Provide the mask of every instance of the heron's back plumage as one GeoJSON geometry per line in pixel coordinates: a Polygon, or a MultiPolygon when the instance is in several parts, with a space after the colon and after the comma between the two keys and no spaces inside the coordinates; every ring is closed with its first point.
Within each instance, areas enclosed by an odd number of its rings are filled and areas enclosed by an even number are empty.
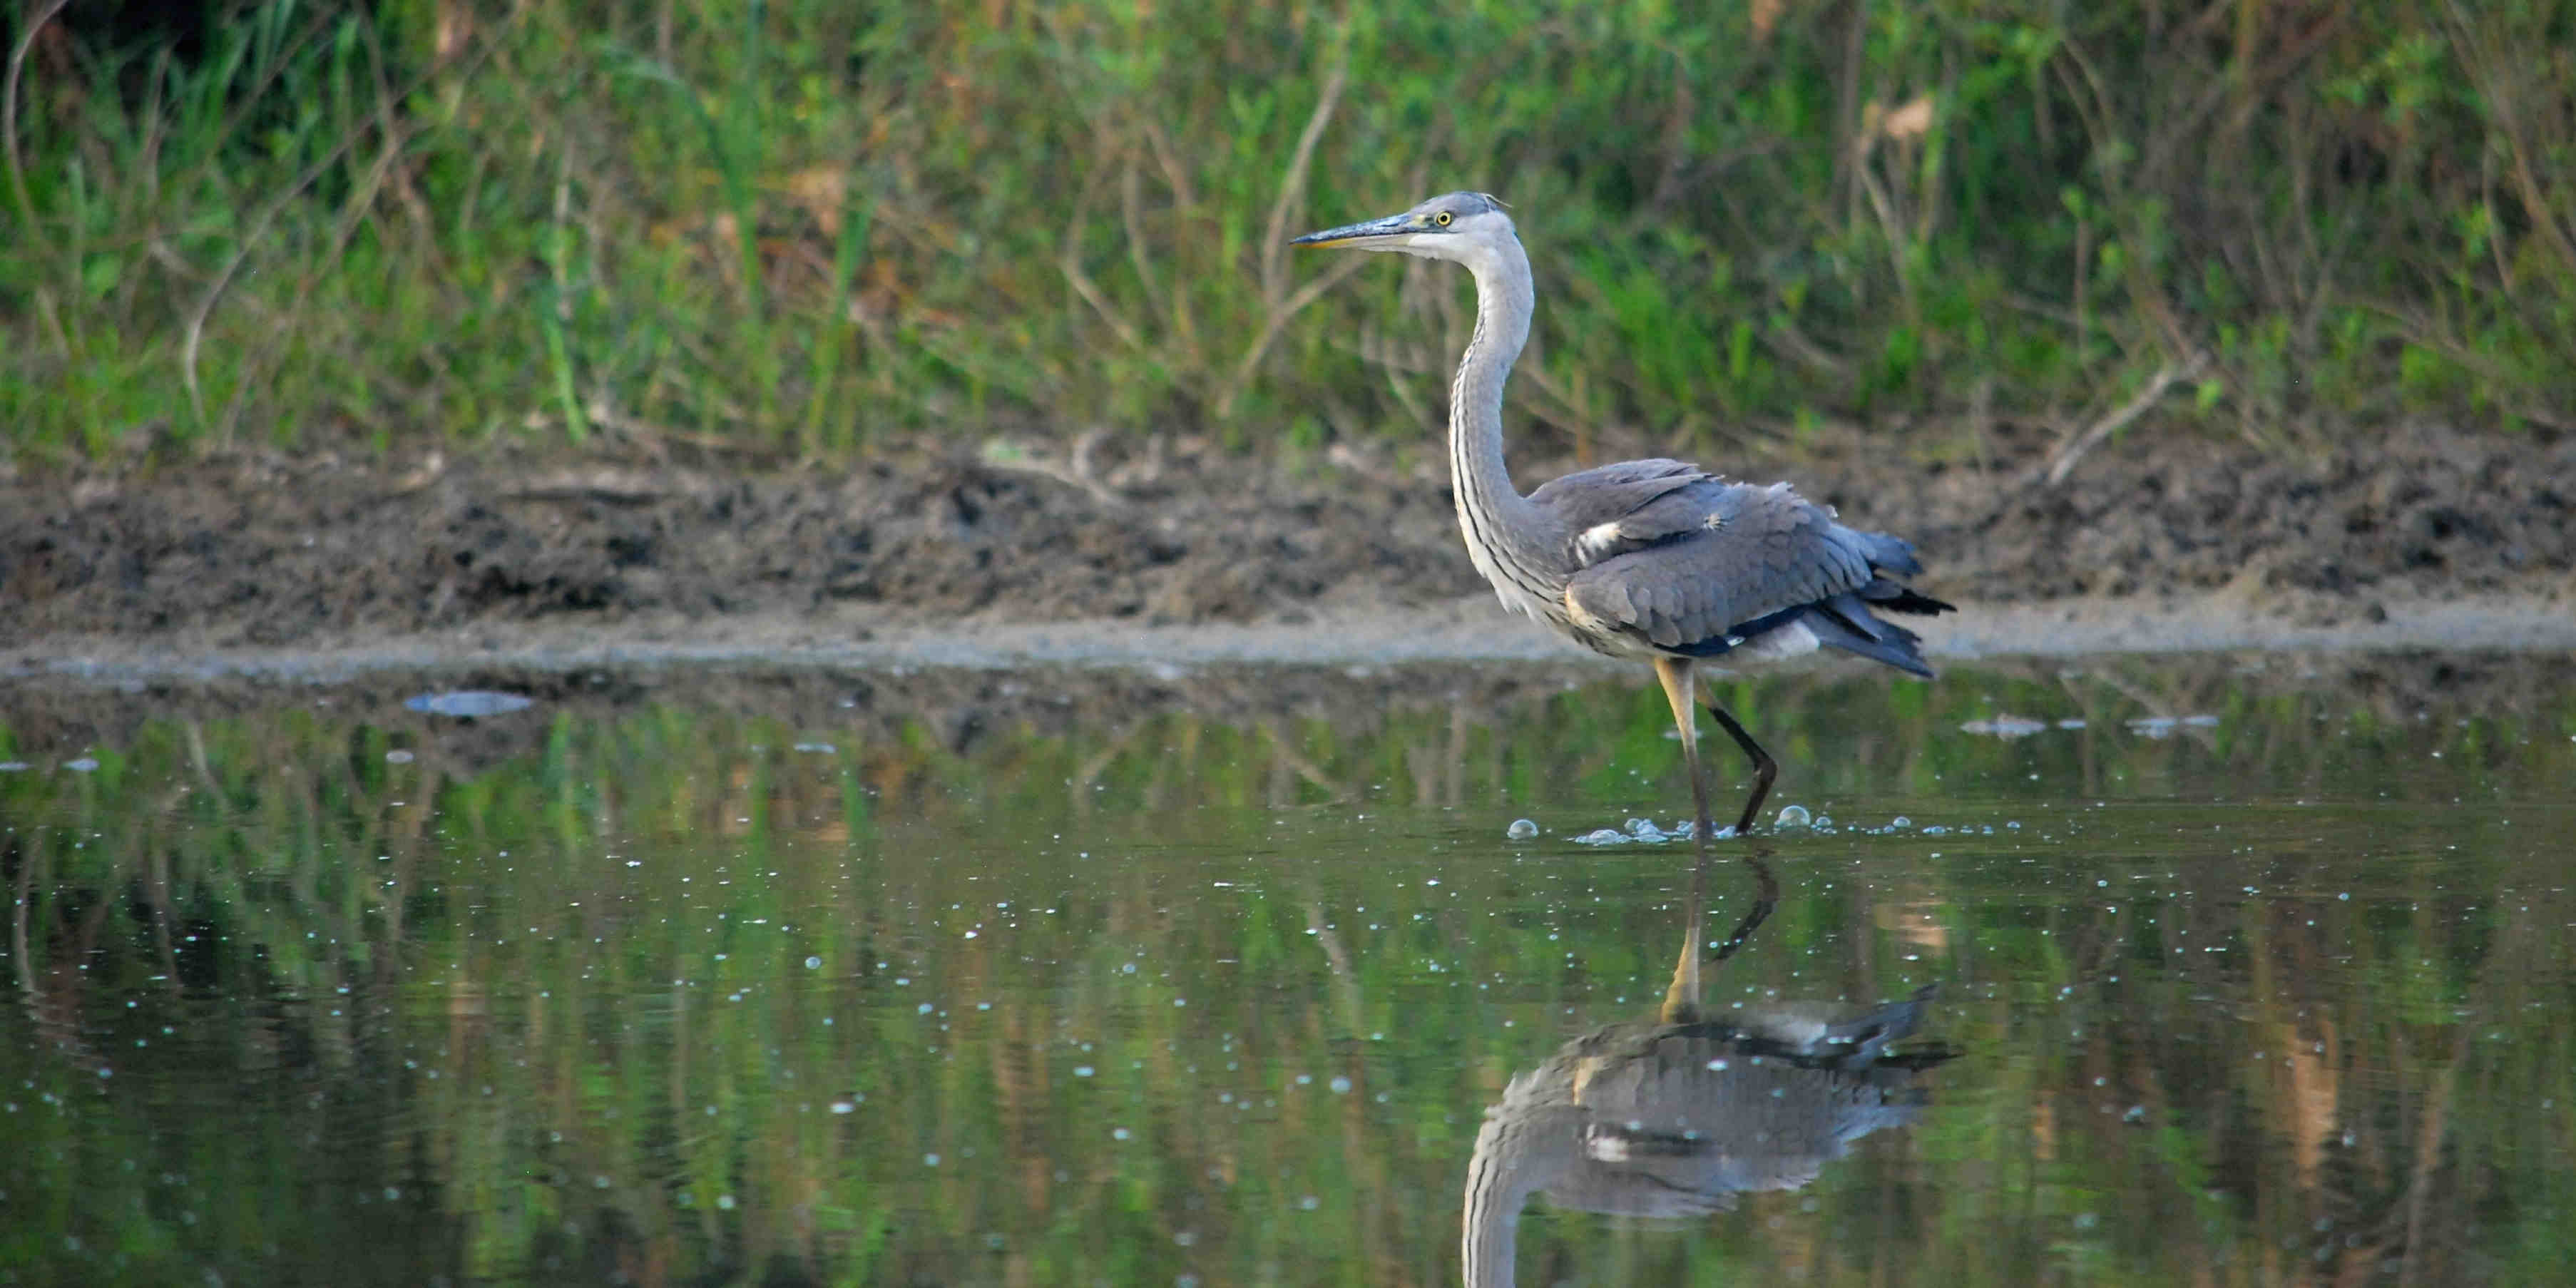
{"type": "Polygon", "coordinates": [[[1557,479],[1531,493],[1531,502],[1556,518],[1567,539],[1564,625],[1596,649],[1708,658],[1771,644],[1794,632],[1801,647],[1823,645],[1927,676],[1914,633],[1879,619],[1871,610],[1928,613],[1950,608],[1893,580],[1921,572],[1910,544],[1887,534],[1854,530],[1838,523],[1830,509],[1801,498],[1790,486],[1731,483],[1678,461],[1648,460],[1601,467],[1557,479]]]}

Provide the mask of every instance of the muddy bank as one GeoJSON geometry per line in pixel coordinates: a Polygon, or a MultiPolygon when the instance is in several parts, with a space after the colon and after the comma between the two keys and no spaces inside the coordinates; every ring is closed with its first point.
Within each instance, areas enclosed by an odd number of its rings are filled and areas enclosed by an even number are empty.
{"type": "MultiPolygon", "coordinates": [[[[0,693],[52,681],[132,690],[244,680],[290,689],[364,682],[391,673],[452,681],[493,672],[534,677],[592,673],[626,676],[747,668],[775,672],[1129,670],[1167,679],[1210,667],[1321,667],[1366,673],[1397,667],[1540,666],[1587,679],[1644,672],[1586,652],[1527,622],[1504,617],[1490,597],[1480,594],[1396,608],[1300,610],[1295,621],[1147,625],[1100,619],[1052,623],[989,622],[970,627],[873,625],[828,613],[756,613],[697,619],[645,614],[605,631],[562,620],[479,624],[472,629],[270,646],[199,647],[181,637],[55,636],[24,648],[0,648],[0,693]]],[[[2422,653],[2576,653],[2576,617],[2559,604],[2511,596],[2388,602],[2374,620],[2317,623],[2249,610],[2241,594],[1961,604],[1961,612],[1920,624],[1926,653],[1943,665],[2008,658],[2074,661],[2103,655],[2243,652],[2422,653]]],[[[1790,667],[1829,671],[1849,664],[1823,655],[1790,667]]]]}
{"type": "MultiPolygon", "coordinates": [[[[964,641],[1056,623],[1297,628],[1377,621],[1396,639],[1427,624],[1478,637],[1499,620],[1465,605],[1482,591],[1460,548],[1438,464],[1397,469],[1343,456],[1299,472],[1255,467],[1184,441],[1094,439],[1077,452],[898,453],[855,470],[755,467],[628,446],[574,460],[502,450],[466,460],[243,453],[160,469],[51,475],[23,469],[0,483],[0,646],[20,671],[94,652],[167,659],[252,650],[362,648],[396,638],[447,651],[546,639],[673,644],[745,636],[747,649],[848,646],[927,629],[964,641]]],[[[2576,602],[2576,442],[2421,431],[2379,438],[2329,460],[2289,461],[2195,439],[2147,438],[2095,451],[2061,487],[2030,481],[2045,443],[1991,438],[1978,463],[1924,466],[1828,442],[1806,463],[1724,462],[1737,478],[1789,478],[1857,524],[1908,534],[1924,552],[1931,592],[1981,605],[2121,603],[2140,625],[2121,646],[2154,646],[2154,620],[2174,604],[2223,621],[2365,632],[2393,614],[2470,602],[2548,620],[2576,602]]],[[[1525,483],[1578,463],[1530,460],[1525,483]]],[[[1510,648],[1546,649],[1545,639],[1515,629],[1510,648]]]]}

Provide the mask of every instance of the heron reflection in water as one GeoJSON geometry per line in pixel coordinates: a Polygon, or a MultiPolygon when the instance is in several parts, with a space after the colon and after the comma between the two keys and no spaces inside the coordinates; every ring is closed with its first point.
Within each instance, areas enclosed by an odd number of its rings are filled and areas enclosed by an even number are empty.
{"type": "MultiPolygon", "coordinates": [[[[1568,1043],[1539,1067],[1511,1079],[1500,1103],[1488,1109],[1469,1165],[1464,1201],[1461,1262],[1468,1288],[1506,1288],[1514,1282],[1514,1236],[1521,1208],[1535,1194],[1560,1207],[1612,1215],[1675,1218],[1729,1211],[1740,1192],[1802,1188],[1861,1136],[1913,1122],[1927,1101],[1917,1075],[1956,1054],[1945,1049],[1892,1050],[1920,1027],[1935,990],[1927,986],[1905,1000],[1841,1019],[1785,1008],[1707,1013],[1701,1009],[1702,892],[1710,861],[1704,853],[1692,880],[1686,938],[1657,1019],[1615,1024],[1568,1043]]],[[[1758,885],[1753,908],[1705,963],[1721,964],[1748,940],[1777,903],[1777,883],[1763,857],[1745,856],[1758,885]]]]}

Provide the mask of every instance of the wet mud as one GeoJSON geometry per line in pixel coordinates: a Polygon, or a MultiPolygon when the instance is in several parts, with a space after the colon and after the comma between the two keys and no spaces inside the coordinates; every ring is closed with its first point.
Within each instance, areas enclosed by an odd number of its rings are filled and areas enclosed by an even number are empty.
{"type": "MultiPolygon", "coordinates": [[[[66,473],[22,467],[0,481],[0,642],[23,660],[72,638],[152,650],[281,649],[432,635],[470,647],[486,632],[533,623],[591,636],[720,634],[730,621],[804,622],[815,640],[862,641],[881,631],[979,632],[1038,623],[1283,625],[1415,613],[1482,592],[1460,548],[1438,457],[1401,467],[1342,454],[1301,469],[1255,465],[1186,440],[1093,438],[1071,453],[899,451],[856,469],[763,465],[626,444],[572,459],[498,448],[470,459],[245,451],[174,466],[66,473]]],[[[2576,603],[2576,440],[2421,431],[2378,437],[2323,460],[2291,459],[2195,438],[2145,436],[2093,452],[2061,486],[2035,481],[2046,443],[1991,437],[1971,463],[1931,466],[1872,454],[1862,442],[1812,444],[1803,463],[1716,462],[1737,478],[1788,478],[1854,523],[1909,535],[1930,567],[1924,588],[1963,603],[2016,604],[2215,598],[2227,613],[2314,626],[2370,625],[2396,606],[2498,598],[2553,613],[2576,603]]],[[[1584,462],[1526,461],[1525,483],[1584,462]]]]}

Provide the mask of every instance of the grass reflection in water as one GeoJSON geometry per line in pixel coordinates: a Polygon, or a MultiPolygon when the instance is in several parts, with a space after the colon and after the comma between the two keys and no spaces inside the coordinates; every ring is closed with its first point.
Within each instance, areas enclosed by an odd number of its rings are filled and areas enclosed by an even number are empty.
{"type": "MultiPolygon", "coordinates": [[[[781,681],[763,701],[546,692],[531,710],[463,724],[348,691],[326,709],[13,701],[0,778],[0,870],[12,893],[8,972],[22,1020],[0,1044],[0,1151],[8,1155],[0,1282],[227,1281],[1261,1283],[1456,1281],[1463,1196],[1486,1108],[1580,1037],[1657,1013],[1693,903],[1687,847],[1571,845],[1676,791],[1661,702],[1626,685],[1483,676],[1456,694],[1396,676],[1292,678],[1158,704],[1041,679],[925,677],[939,704],[904,708],[891,682],[781,681]],[[1518,815],[1541,820],[1538,841],[1502,839],[1518,815]]],[[[2337,683],[2107,663],[2093,674],[1962,670],[1941,690],[1796,680],[1736,696],[1756,730],[1828,738],[1851,759],[1805,776],[1799,801],[1836,824],[1776,838],[1777,911],[1705,986],[1711,1018],[1803,1005],[1850,1017],[1937,985],[1926,1033],[1961,1055],[1922,1077],[1933,1104],[1902,1131],[1868,1132],[1798,1189],[1743,1188],[1730,1210],[1647,1227],[1571,1208],[1533,1207],[1517,1238],[1525,1282],[1664,1282],[1801,1273],[1811,1282],[2158,1282],[2541,1281],[2565,1261],[2576,1186],[2554,1162],[2576,1144],[2563,783],[2576,780],[2576,697],[2546,668],[2443,704],[2337,683]],[[2046,725],[2017,740],[1961,731],[2004,712],[2046,725]],[[2131,717],[2207,714],[2216,724],[2134,728],[2131,717]]],[[[1709,898],[1731,917],[1743,871],[1724,853],[1709,898]]]]}

